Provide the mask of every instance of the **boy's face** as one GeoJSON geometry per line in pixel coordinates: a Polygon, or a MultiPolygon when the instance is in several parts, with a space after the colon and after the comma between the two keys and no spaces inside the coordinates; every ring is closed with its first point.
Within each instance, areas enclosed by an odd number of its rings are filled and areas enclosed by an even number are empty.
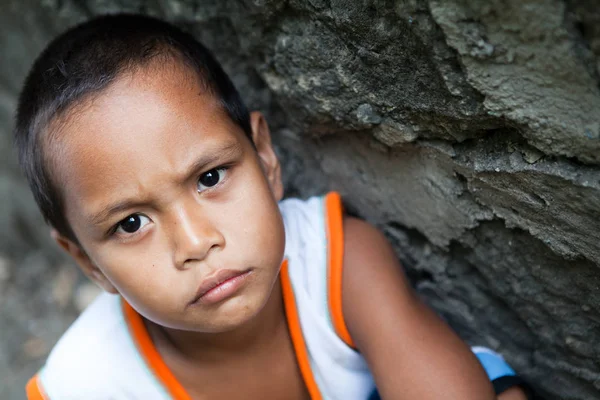
{"type": "Polygon", "coordinates": [[[77,107],[62,124],[56,140],[48,146],[56,156],[51,162],[64,198],[66,216],[81,246],[57,236],[58,242],[71,253],[85,272],[108,291],[118,292],[143,316],[160,325],[176,329],[209,332],[219,332],[235,328],[255,316],[265,305],[277,280],[284,249],[284,229],[277,202],[282,196],[279,165],[270,143],[268,128],[260,113],[252,113],[253,137],[256,149],[213,97],[202,90],[191,72],[174,63],[168,66],[149,67],[130,75],[123,76],[97,97],[77,107]],[[232,280],[198,299],[199,293],[232,275],[232,280]]]}

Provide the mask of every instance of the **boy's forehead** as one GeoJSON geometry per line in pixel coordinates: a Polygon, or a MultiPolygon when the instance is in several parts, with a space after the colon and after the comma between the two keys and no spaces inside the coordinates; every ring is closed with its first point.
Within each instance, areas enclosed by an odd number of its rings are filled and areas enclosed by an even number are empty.
{"type": "Polygon", "coordinates": [[[152,174],[173,174],[182,173],[204,153],[211,152],[241,144],[243,137],[239,127],[230,119],[221,105],[210,93],[202,92],[200,85],[188,72],[164,68],[136,72],[120,77],[102,93],[74,109],[68,121],[62,125],[55,141],[48,149],[57,155],[51,165],[59,187],[64,191],[65,200],[70,197],[74,202],[105,194],[107,190],[134,184],[145,186],[150,182],[143,182],[157,177],[152,174]]]}

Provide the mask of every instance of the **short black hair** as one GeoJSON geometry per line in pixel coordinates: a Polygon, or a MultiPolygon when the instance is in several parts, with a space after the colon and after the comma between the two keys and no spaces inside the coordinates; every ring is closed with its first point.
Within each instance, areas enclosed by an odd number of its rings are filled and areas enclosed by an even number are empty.
{"type": "Polygon", "coordinates": [[[124,73],[134,71],[161,56],[182,62],[196,73],[202,86],[218,100],[231,119],[251,138],[250,114],[230,79],[210,52],[193,36],[164,21],[147,16],[124,14],[118,14],[98,17],[69,29],[51,42],[34,63],[25,81],[18,103],[15,126],[15,141],[20,165],[25,174],[34,196],[46,222],[52,226],[62,235],[78,243],[76,238],[64,214],[62,196],[55,182],[51,179],[48,156],[44,154],[44,145],[49,125],[86,98],[98,94],[124,73]]]}

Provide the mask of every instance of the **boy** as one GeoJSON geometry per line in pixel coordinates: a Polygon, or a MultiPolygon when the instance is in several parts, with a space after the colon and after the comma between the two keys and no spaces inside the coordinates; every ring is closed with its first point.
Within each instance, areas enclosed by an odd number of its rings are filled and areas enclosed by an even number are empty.
{"type": "Polygon", "coordinates": [[[338,194],[303,201],[283,199],[279,163],[272,148],[268,127],[261,113],[248,113],[232,83],[207,50],[190,36],[165,23],[146,17],[122,15],[102,17],[69,30],[51,43],[34,64],[20,98],[15,132],[20,162],[57,243],[72,256],[85,274],[110,294],[102,295],[72,326],[51,353],[44,368],[27,384],[28,399],[211,399],[215,398],[320,399],[366,399],[376,388],[385,399],[495,399],[490,379],[494,379],[502,400],[525,398],[511,369],[491,351],[475,349],[476,357],[412,292],[385,237],[364,222],[343,216],[338,194]]]}

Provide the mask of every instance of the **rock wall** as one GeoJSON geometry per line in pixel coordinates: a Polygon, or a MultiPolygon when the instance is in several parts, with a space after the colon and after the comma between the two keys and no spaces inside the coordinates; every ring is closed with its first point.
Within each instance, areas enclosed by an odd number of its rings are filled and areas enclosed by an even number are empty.
{"type": "Polygon", "coordinates": [[[141,12],[161,16],[195,33],[222,61],[251,107],[268,114],[283,163],[287,194],[305,197],[331,188],[342,192],[349,211],[370,220],[386,232],[419,292],[468,342],[488,345],[502,352],[513,366],[550,399],[591,399],[600,397],[600,105],[600,8],[598,2],[581,0],[446,0],[287,0],[184,0],[160,1],[8,0],[0,17],[0,205],[0,398],[21,398],[23,381],[39,367],[46,353],[85,302],[89,287],[52,245],[16,165],[10,146],[11,120],[19,87],[31,62],[47,41],[66,27],[97,14],[120,11],[141,12]]]}

